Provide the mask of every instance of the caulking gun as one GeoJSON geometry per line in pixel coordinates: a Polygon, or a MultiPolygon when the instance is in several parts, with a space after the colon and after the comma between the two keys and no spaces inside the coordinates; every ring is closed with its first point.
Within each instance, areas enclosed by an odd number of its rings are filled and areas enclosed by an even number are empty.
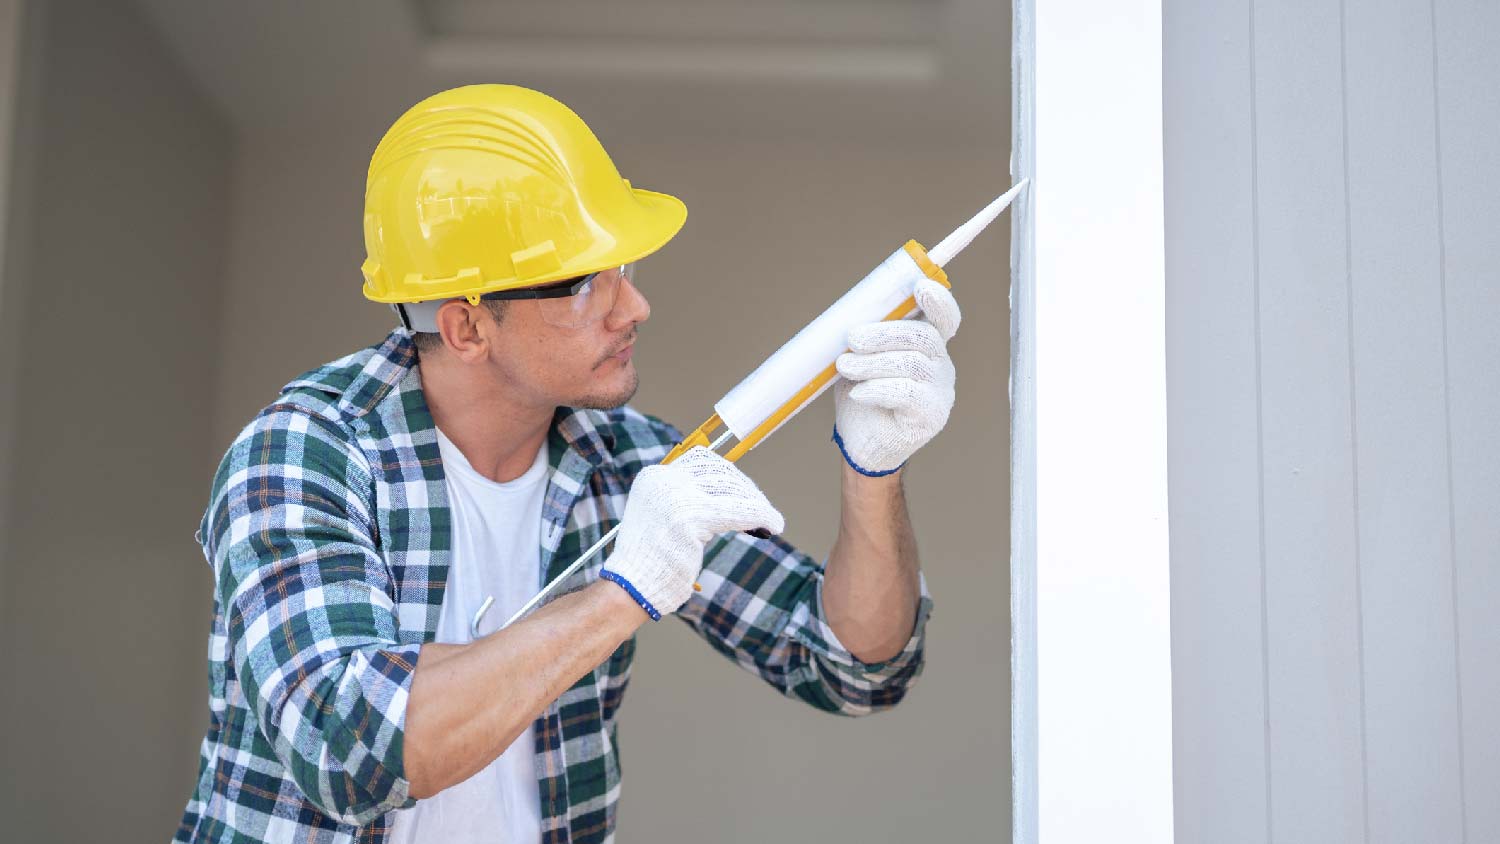
{"type": "MultiPolygon", "coordinates": [[[[705,446],[716,452],[732,438],[737,441],[723,457],[734,463],[831,386],[838,376],[834,361],[847,350],[846,339],[849,329],[871,322],[904,319],[918,310],[913,293],[917,281],[925,276],[951,288],[943,268],[998,216],[1028,184],[1024,178],[928,251],[914,240],[906,243],[760,365],[714,406],[715,413],[678,444],[660,463],[669,463],[694,446],[705,446]]],[[[617,524],[506,622],[506,627],[527,614],[615,538],[621,528],[617,524]]],[[[477,640],[479,623],[494,602],[492,597],[485,600],[472,619],[471,632],[477,640]]]]}

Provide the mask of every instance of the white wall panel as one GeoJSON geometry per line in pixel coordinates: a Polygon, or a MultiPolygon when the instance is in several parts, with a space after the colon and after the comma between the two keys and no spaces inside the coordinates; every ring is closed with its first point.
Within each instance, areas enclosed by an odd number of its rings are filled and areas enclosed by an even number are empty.
{"type": "Polygon", "coordinates": [[[1500,840],[1500,469],[1500,54],[1500,8],[1487,0],[1239,0],[1169,0],[1164,7],[1169,413],[1171,473],[1175,802],[1180,841],[1452,842],[1500,840]]]}
{"type": "Polygon", "coordinates": [[[1163,42],[1166,299],[1173,683],[1175,827],[1178,841],[1250,844],[1267,840],[1267,811],[1258,408],[1252,157],[1253,128],[1248,0],[1164,3],[1163,42]]]}
{"type": "Polygon", "coordinates": [[[1358,498],[1360,525],[1370,826],[1371,842],[1459,841],[1461,826],[1452,582],[1453,570],[1443,295],[1441,266],[1430,5],[1424,0],[1385,0],[1349,4],[1346,19],[1349,200],[1353,288],[1355,423],[1359,437],[1358,498]]]}
{"type": "Polygon", "coordinates": [[[1500,696],[1500,538],[1500,327],[1500,49],[1500,4],[1490,0],[1444,0],[1435,4],[1435,87],[1437,94],[1437,137],[1440,164],[1441,258],[1446,301],[1449,404],[1452,452],[1456,615],[1466,830],[1468,842],[1500,841],[1500,696]]]}
{"type": "Polygon", "coordinates": [[[1257,0],[1254,6],[1255,174],[1261,417],[1263,463],[1269,787],[1271,840],[1352,841],[1363,835],[1363,736],[1361,710],[1359,555],[1354,494],[1355,433],[1351,421],[1349,294],[1343,157],[1341,27],[1339,0],[1257,0]]]}

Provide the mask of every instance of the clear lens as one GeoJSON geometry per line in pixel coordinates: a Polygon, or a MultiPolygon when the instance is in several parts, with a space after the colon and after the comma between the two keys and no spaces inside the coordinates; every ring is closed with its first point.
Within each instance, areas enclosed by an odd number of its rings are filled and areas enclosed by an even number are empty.
{"type": "Polygon", "coordinates": [[[567,297],[537,300],[543,317],[549,324],[565,328],[582,328],[601,319],[612,310],[617,298],[621,279],[632,279],[634,264],[601,271],[575,294],[567,297]]]}

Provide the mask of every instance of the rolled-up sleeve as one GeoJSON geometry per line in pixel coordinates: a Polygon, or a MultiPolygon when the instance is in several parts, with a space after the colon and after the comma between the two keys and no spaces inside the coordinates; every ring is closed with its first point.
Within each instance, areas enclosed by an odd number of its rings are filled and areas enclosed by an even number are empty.
{"type": "Polygon", "coordinates": [[[243,431],[221,464],[203,531],[205,551],[213,565],[232,667],[264,737],[304,795],[328,815],[348,824],[365,824],[391,809],[412,805],[404,775],[402,749],[406,707],[420,646],[399,643],[390,572],[376,549],[371,515],[373,492],[367,463],[349,445],[347,435],[334,423],[290,407],[273,407],[243,431]]]}
{"type": "Polygon", "coordinates": [[[917,680],[923,669],[925,628],[933,604],[922,577],[919,603],[910,637],[901,651],[890,659],[875,664],[861,661],[841,644],[829,624],[823,602],[823,567],[778,537],[760,540],[740,532],[718,536],[706,548],[704,569],[699,578],[703,591],[695,594],[677,615],[716,649],[785,694],[827,711],[855,717],[890,708],[900,702],[917,680]]]}

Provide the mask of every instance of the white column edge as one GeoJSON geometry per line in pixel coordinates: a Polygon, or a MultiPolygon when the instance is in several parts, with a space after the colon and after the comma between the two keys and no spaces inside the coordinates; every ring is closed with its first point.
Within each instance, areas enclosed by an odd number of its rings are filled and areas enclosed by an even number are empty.
{"type": "Polygon", "coordinates": [[[1114,844],[1156,844],[1173,838],[1170,582],[1167,506],[1165,307],[1160,0],[1017,0],[1014,25],[1016,174],[1034,180],[1023,207],[1017,210],[1013,266],[1013,456],[1012,552],[1014,841],[1024,844],[1109,840],[1114,844]]]}

